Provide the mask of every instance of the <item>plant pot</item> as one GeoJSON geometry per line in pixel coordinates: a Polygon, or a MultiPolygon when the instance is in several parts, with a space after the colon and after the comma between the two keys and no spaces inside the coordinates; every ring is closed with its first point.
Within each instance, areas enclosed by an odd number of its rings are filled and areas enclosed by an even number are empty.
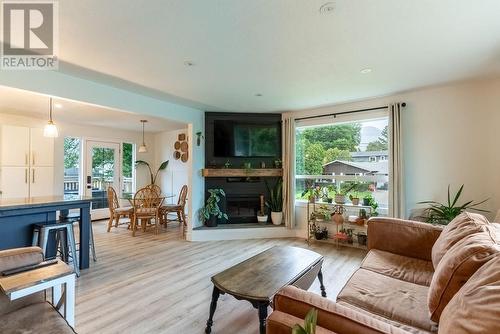
{"type": "Polygon", "coordinates": [[[280,225],[282,224],[283,214],[282,212],[271,212],[271,219],[273,224],[276,225],[280,225]]]}
{"type": "Polygon", "coordinates": [[[315,197],[313,196],[309,196],[309,202],[311,203],[315,203],[315,197]]]}
{"type": "Polygon", "coordinates": [[[268,215],[257,215],[257,219],[258,223],[267,223],[268,219],[268,215]]]}
{"type": "Polygon", "coordinates": [[[331,198],[327,198],[327,202],[330,203],[334,202],[333,201],[333,199],[331,198]]]}
{"type": "Polygon", "coordinates": [[[322,240],[323,238],[323,232],[319,231],[318,231],[314,233],[316,241],[317,240],[322,240]]]}
{"type": "Polygon", "coordinates": [[[352,198],[351,202],[353,203],[351,204],[356,206],[359,205],[360,199],[358,198],[352,198]]]}
{"type": "Polygon", "coordinates": [[[365,206],[369,206],[370,204],[370,199],[364,198],[363,201],[363,205],[365,206]]]}
{"type": "Polygon", "coordinates": [[[336,194],[335,197],[335,203],[340,204],[345,204],[345,195],[336,194]]]}
{"type": "Polygon", "coordinates": [[[358,244],[363,246],[367,245],[367,235],[363,233],[358,233],[357,237],[358,243],[358,244]]]}
{"type": "Polygon", "coordinates": [[[332,221],[338,225],[340,225],[344,223],[344,219],[343,215],[338,213],[334,213],[332,216],[332,221]]]}
{"type": "Polygon", "coordinates": [[[205,225],[208,227],[217,227],[218,223],[217,222],[218,220],[216,216],[212,215],[209,219],[205,221],[205,225]]]}

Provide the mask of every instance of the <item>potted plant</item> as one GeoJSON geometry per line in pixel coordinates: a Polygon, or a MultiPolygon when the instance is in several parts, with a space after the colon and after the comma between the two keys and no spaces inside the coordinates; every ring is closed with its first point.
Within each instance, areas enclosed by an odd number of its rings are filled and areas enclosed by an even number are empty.
{"type": "Polygon", "coordinates": [[[279,178],[274,186],[271,190],[266,180],[266,186],[268,190],[269,194],[269,201],[266,202],[266,206],[271,210],[271,220],[274,225],[281,225],[283,216],[282,210],[283,206],[282,189],[282,180],[283,179],[279,178]]]}
{"type": "Polygon", "coordinates": [[[267,223],[268,219],[268,215],[265,212],[265,206],[264,195],[260,195],[260,209],[258,213],[257,214],[257,219],[258,223],[267,223]]]}
{"type": "Polygon", "coordinates": [[[364,232],[358,232],[357,234],[357,238],[358,244],[363,246],[367,245],[367,234],[364,232]]]}
{"type": "Polygon", "coordinates": [[[356,183],[352,183],[351,186],[343,188],[342,190],[342,187],[336,191],[335,196],[335,203],[340,204],[345,204],[346,200],[346,195],[358,185],[356,183]]]}
{"type": "Polygon", "coordinates": [[[366,194],[365,194],[363,198],[363,206],[370,206],[370,202],[372,197],[370,193],[366,194]]]}
{"type": "Polygon", "coordinates": [[[316,329],[318,312],[316,309],[311,309],[307,314],[305,317],[304,322],[304,327],[303,327],[298,324],[295,325],[292,329],[292,334],[314,334],[316,333],[316,329]]]}
{"type": "Polygon", "coordinates": [[[443,204],[435,201],[425,201],[417,203],[419,204],[429,204],[429,208],[427,210],[427,215],[426,220],[428,223],[446,225],[450,222],[457,216],[464,211],[468,210],[472,210],[482,212],[490,212],[476,207],[480,205],[487,201],[488,199],[475,203],[472,201],[468,201],[462,205],[458,205],[457,203],[463,191],[464,185],[461,186],[457,193],[453,196],[453,200],[451,200],[450,190],[450,186],[448,185],[447,199],[447,203],[443,204]]]}
{"type": "Polygon", "coordinates": [[[162,162],[158,168],[155,174],[154,175],[151,167],[149,163],[143,160],[138,160],[134,162],[137,169],[138,166],[145,166],[148,168],[150,175],[150,184],[155,184],[158,175],[160,171],[162,171],[166,169],[168,165],[169,161],[169,160],[162,162]]]}
{"type": "Polygon", "coordinates": [[[205,206],[200,209],[200,220],[205,223],[206,226],[211,227],[216,227],[218,219],[223,219],[228,220],[227,214],[220,209],[219,204],[220,200],[221,202],[221,197],[225,197],[225,192],[221,189],[207,189],[210,195],[206,202],[205,206]]]}
{"type": "Polygon", "coordinates": [[[346,229],[347,239],[347,243],[349,244],[353,244],[354,240],[353,239],[353,231],[355,230],[351,229],[346,229]]]}
{"type": "Polygon", "coordinates": [[[349,196],[350,201],[351,199],[352,205],[358,206],[356,205],[359,205],[360,200],[359,196],[357,192],[352,192],[349,196]]]}

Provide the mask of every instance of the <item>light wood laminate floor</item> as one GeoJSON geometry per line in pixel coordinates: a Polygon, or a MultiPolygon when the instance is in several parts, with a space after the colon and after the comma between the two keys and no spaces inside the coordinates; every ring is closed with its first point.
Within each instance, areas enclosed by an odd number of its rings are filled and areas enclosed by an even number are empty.
{"type": "MultiPolygon", "coordinates": [[[[79,334],[114,333],[168,333],[179,334],[204,333],[212,291],[211,276],[274,245],[292,245],[308,248],[307,243],[301,239],[262,239],[227,241],[189,242],[181,240],[178,225],[170,224],[168,229],[155,236],[151,230],[145,233],[139,231],[134,239],[124,225],[112,229],[110,233],[106,233],[106,221],[93,222],[98,260],[77,279],[76,295],[76,329],[79,334]]],[[[333,245],[320,244],[309,247],[326,257],[323,268],[325,285],[328,297],[334,299],[344,284],[359,265],[366,252],[360,250],[344,248],[336,249],[333,245]]],[[[233,334],[258,333],[258,319],[256,310],[247,302],[238,300],[223,294],[219,300],[212,329],[215,334],[233,334]]],[[[309,290],[320,294],[319,284],[317,279],[309,290]]]]}

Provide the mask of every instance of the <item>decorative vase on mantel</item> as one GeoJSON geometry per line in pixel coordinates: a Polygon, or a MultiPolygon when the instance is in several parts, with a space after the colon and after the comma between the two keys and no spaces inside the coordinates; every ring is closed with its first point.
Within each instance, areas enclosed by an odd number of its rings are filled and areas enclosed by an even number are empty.
{"type": "Polygon", "coordinates": [[[283,216],[283,212],[271,212],[271,219],[273,224],[276,225],[281,225],[282,223],[283,216]]]}

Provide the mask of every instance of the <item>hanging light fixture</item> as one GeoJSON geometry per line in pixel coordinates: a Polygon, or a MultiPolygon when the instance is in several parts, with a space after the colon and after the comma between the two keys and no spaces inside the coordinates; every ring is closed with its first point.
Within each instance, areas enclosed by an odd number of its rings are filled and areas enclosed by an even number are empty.
{"type": "Polygon", "coordinates": [[[53,121],[52,116],[52,98],[50,98],[49,101],[50,104],[49,109],[49,119],[47,124],[45,125],[43,134],[45,138],[46,137],[54,138],[58,137],[58,131],[57,127],[53,121]]]}
{"type": "Polygon", "coordinates": [[[141,153],[146,153],[147,151],[147,149],[144,138],[144,131],[145,123],[147,123],[147,120],[140,120],[140,121],[142,124],[142,143],[139,147],[138,152],[141,153]]]}

